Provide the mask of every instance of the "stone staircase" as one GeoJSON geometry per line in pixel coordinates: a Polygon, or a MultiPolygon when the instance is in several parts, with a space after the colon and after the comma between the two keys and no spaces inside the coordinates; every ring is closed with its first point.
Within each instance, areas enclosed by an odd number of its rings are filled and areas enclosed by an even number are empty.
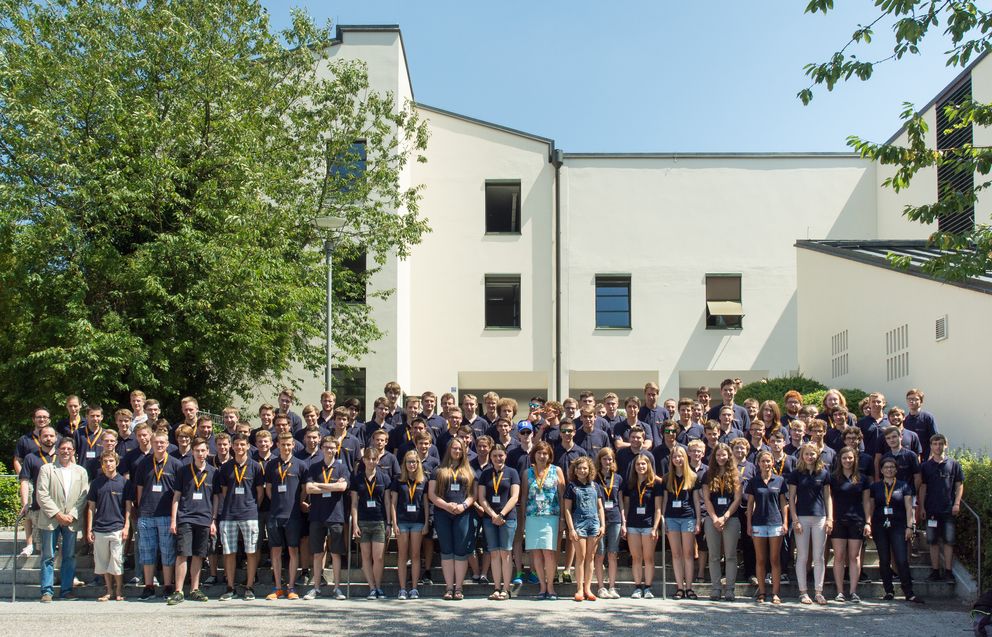
{"type": "MultiPolygon", "coordinates": [[[[10,599],[14,580],[14,562],[16,558],[16,596],[18,600],[35,601],[41,596],[39,586],[41,559],[37,553],[27,558],[12,556],[15,552],[13,531],[0,531],[0,599],[10,599]]],[[[927,582],[930,571],[928,554],[924,545],[917,555],[910,559],[915,593],[927,600],[951,600],[957,598],[956,582],[927,582]]],[[[864,570],[871,581],[859,583],[858,592],[863,600],[880,599],[884,593],[880,577],[877,552],[869,540],[864,560],[864,570]]],[[[391,540],[387,547],[384,591],[393,598],[399,590],[396,568],[396,542],[391,540]]],[[[368,591],[360,566],[360,556],[356,545],[352,553],[351,597],[364,597],[368,591]]],[[[633,589],[629,555],[621,554],[617,577],[617,591],[624,597],[630,596],[633,589]]],[[[417,586],[423,598],[439,598],[444,592],[442,573],[435,553],[435,563],[431,571],[435,584],[417,586]]],[[[77,579],[89,583],[93,578],[93,557],[81,554],[76,561],[77,579]]],[[[266,567],[261,567],[255,590],[260,599],[272,589],[272,572],[266,567]]],[[[794,602],[799,595],[793,571],[788,573],[789,583],[781,586],[781,596],[785,602],[794,602]]],[[[463,586],[466,596],[486,597],[494,590],[491,584],[483,585],[468,582],[463,586]]],[[[735,594],[739,602],[748,600],[756,593],[756,586],[739,580],[735,585],[735,594]]],[[[662,597],[662,555],[659,541],[653,590],[657,598],[662,597]]],[[[203,589],[213,600],[225,591],[223,563],[218,568],[219,584],[203,589]]],[[[95,598],[103,594],[103,586],[88,585],[75,588],[80,598],[95,598]]],[[[831,565],[828,561],[824,593],[830,601],[836,595],[831,565]]],[[[572,597],[577,587],[573,584],[557,584],[556,591],[561,598],[572,597]]],[[[707,574],[706,581],[693,584],[700,599],[708,599],[710,588],[707,574]]],[[[536,595],[539,589],[536,584],[525,583],[516,593],[521,597],[536,595]]],[[[140,586],[125,586],[125,596],[135,599],[141,591],[140,586]]],[[[239,560],[237,582],[244,582],[244,560],[239,560]]],[[[302,596],[311,586],[298,583],[297,590],[302,596]]],[[[668,580],[673,577],[670,558],[667,553],[668,580]]],[[[897,577],[894,585],[897,599],[902,596],[897,577]]],[[[666,592],[669,597],[675,593],[675,587],[669,582],[666,592]]],[[[342,569],[342,580],[348,581],[345,558],[342,569]]],[[[59,580],[57,559],[55,580],[57,594],[59,580]]],[[[133,576],[133,569],[126,570],[125,582],[133,576]]],[[[324,579],[331,580],[331,570],[327,567],[324,579]]],[[[812,594],[812,573],[809,574],[809,589],[812,594]]],[[[23,547],[23,538],[19,538],[17,550],[23,547]]]]}

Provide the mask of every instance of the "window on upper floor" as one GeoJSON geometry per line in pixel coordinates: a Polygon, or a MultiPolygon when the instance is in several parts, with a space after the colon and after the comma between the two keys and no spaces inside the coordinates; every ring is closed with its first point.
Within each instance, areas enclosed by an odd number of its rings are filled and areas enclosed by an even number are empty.
{"type": "Polygon", "coordinates": [[[743,316],[741,290],[741,274],[707,274],[705,279],[706,295],[706,329],[741,329],[743,316]]]}
{"type": "Polygon", "coordinates": [[[336,156],[328,165],[328,171],[332,177],[341,180],[340,185],[341,189],[345,191],[349,190],[353,181],[359,178],[367,169],[367,150],[365,141],[360,140],[352,143],[347,151],[336,156]]]}
{"type": "Polygon", "coordinates": [[[367,253],[363,250],[355,256],[343,256],[340,266],[333,274],[333,282],[335,297],[338,301],[345,303],[365,304],[367,299],[366,292],[367,268],[367,253]]]}
{"type": "Polygon", "coordinates": [[[520,275],[485,275],[485,328],[520,328],[520,275]]]}
{"type": "Polygon", "coordinates": [[[487,180],[485,184],[485,206],[486,234],[520,234],[520,208],[521,182],[517,180],[487,180]]]}
{"type": "Polygon", "coordinates": [[[596,291],[595,304],[596,329],[629,329],[631,325],[631,275],[596,275],[595,280],[596,291]]]}

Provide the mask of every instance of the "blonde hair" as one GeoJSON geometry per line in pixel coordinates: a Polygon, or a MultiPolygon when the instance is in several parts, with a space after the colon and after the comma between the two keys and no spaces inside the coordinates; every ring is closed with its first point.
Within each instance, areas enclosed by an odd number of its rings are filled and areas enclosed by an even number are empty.
{"type": "Polygon", "coordinates": [[[673,493],[676,491],[675,480],[675,466],[673,461],[676,456],[681,456],[683,460],[683,478],[681,486],[681,490],[690,490],[696,485],[696,473],[691,469],[686,451],[679,446],[672,450],[669,462],[669,470],[664,479],[666,490],[673,493]]]}
{"type": "Polygon", "coordinates": [[[438,493],[445,493],[452,482],[458,482],[466,487],[466,492],[470,492],[475,480],[475,474],[469,462],[466,445],[459,438],[454,438],[448,445],[443,460],[436,473],[436,487],[438,493]],[[451,451],[455,445],[461,446],[463,453],[459,460],[453,459],[451,451]]]}
{"type": "Polygon", "coordinates": [[[576,470],[579,466],[587,465],[589,469],[589,473],[587,479],[590,484],[595,481],[598,473],[594,462],[592,458],[588,456],[581,456],[569,464],[568,475],[568,479],[573,482],[578,481],[576,470]]]}
{"type": "Polygon", "coordinates": [[[419,483],[423,482],[425,478],[421,459],[415,450],[409,450],[404,456],[401,466],[400,481],[409,483],[410,482],[419,483]],[[412,477],[407,467],[407,462],[412,459],[417,461],[417,467],[412,477]]]}
{"type": "Polygon", "coordinates": [[[808,442],[800,446],[797,454],[796,471],[810,474],[819,472],[824,468],[824,464],[822,460],[820,449],[813,443],[808,442]],[[811,469],[809,464],[802,458],[807,449],[812,450],[815,454],[816,459],[811,469]]]}
{"type": "Polygon", "coordinates": [[[638,475],[636,469],[636,465],[639,459],[643,456],[647,467],[646,476],[646,482],[653,484],[657,481],[657,476],[649,454],[643,451],[634,457],[630,464],[627,477],[628,483],[632,487],[639,484],[638,475]]]}

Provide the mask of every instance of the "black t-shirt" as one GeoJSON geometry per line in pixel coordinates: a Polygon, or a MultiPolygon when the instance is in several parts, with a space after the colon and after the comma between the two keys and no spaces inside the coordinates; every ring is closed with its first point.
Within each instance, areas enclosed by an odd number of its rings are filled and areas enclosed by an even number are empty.
{"type": "Polygon", "coordinates": [[[217,479],[219,487],[226,490],[219,514],[220,520],[243,521],[258,519],[258,487],[264,487],[264,475],[261,465],[256,461],[248,457],[242,466],[233,461],[224,464],[218,472],[217,479]]]}
{"type": "Polygon", "coordinates": [[[386,515],[385,494],[393,480],[388,473],[377,467],[374,478],[369,480],[364,469],[352,473],[351,479],[350,490],[357,494],[358,522],[372,522],[385,521],[386,515]]]}
{"type": "MultiPolygon", "coordinates": [[[[37,480],[41,467],[56,460],[56,455],[53,450],[52,454],[43,456],[37,451],[30,452],[22,458],[21,470],[18,476],[19,480],[28,480],[32,486],[37,487],[37,480]]],[[[37,499],[37,488],[35,488],[32,497],[31,510],[39,510],[39,505],[37,499]]]]}
{"type": "MultiPolygon", "coordinates": [[[[344,524],[346,517],[346,508],[350,508],[350,492],[346,489],[338,492],[327,492],[308,494],[310,506],[309,515],[310,521],[331,524],[344,524]]],[[[344,479],[345,484],[350,484],[351,473],[345,461],[340,458],[335,458],[334,462],[329,466],[322,460],[311,463],[306,472],[305,483],[332,484],[344,479]]]]}
{"type": "Polygon", "coordinates": [[[667,488],[668,480],[668,476],[663,477],[662,480],[666,485],[665,489],[667,496],[664,515],[671,518],[691,518],[696,516],[694,504],[694,492],[701,485],[698,481],[691,487],[683,487],[685,475],[681,480],[676,474],[674,483],[675,485],[675,490],[667,488]]]}
{"type": "Polygon", "coordinates": [[[176,520],[178,524],[189,524],[203,526],[209,526],[212,520],[213,509],[212,502],[214,493],[219,491],[219,485],[216,479],[217,469],[206,462],[202,471],[196,467],[193,462],[180,469],[176,490],[179,495],[179,503],[176,520]]]}
{"type": "Polygon", "coordinates": [[[866,477],[859,474],[859,482],[851,482],[849,478],[832,476],[830,480],[834,519],[838,521],[858,522],[865,523],[863,500],[863,492],[868,489],[870,483],[866,477]]]}
{"type": "Polygon", "coordinates": [[[613,472],[608,478],[600,475],[598,481],[602,489],[605,520],[607,524],[619,524],[623,521],[621,517],[623,488],[624,481],[619,473],[613,472]]]}
{"type": "Polygon", "coordinates": [[[300,504],[300,490],[306,475],[306,468],[301,460],[292,457],[288,462],[284,462],[278,456],[268,462],[265,471],[266,482],[271,488],[270,517],[278,519],[297,519],[301,517],[300,504]]]}
{"type": "MultiPolygon", "coordinates": [[[[397,522],[418,523],[425,521],[424,494],[428,484],[426,480],[413,483],[412,488],[409,482],[402,482],[397,478],[390,484],[390,490],[396,493],[396,508],[397,522]]],[[[360,508],[362,503],[360,499],[360,508]]]]}
{"type": "Polygon", "coordinates": [[[171,508],[174,490],[183,464],[167,453],[162,462],[156,462],[153,454],[149,454],[140,460],[132,476],[132,481],[136,488],[141,487],[142,493],[139,507],[140,517],[171,517],[171,508]]]}
{"type": "Polygon", "coordinates": [[[127,490],[127,480],[119,473],[108,479],[103,473],[90,483],[87,500],[95,503],[92,526],[94,532],[106,533],[120,531],[124,528],[125,506],[125,494],[127,490]]]}
{"type": "Polygon", "coordinates": [[[661,497],[664,487],[660,481],[638,485],[635,481],[624,486],[624,495],[628,500],[626,519],[628,528],[651,528],[654,523],[654,516],[656,503],[654,498],[661,497]]]}
{"type": "Polygon", "coordinates": [[[956,483],[965,481],[962,467],[955,459],[945,458],[942,462],[938,463],[931,458],[924,462],[921,468],[923,483],[926,487],[924,506],[926,513],[929,517],[951,514],[954,502],[954,488],[956,483]]]}
{"type": "MultiPolygon", "coordinates": [[[[502,512],[510,498],[512,485],[520,485],[519,473],[512,468],[505,465],[498,474],[492,466],[487,467],[481,474],[479,482],[484,488],[486,501],[490,503],[491,508],[498,513],[502,512]]],[[[505,519],[516,519],[516,505],[505,514],[505,519]]]]}
{"type": "Polygon", "coordinates": [[[796,515],[802,516],[826,517],[825,496],[825,487],[830,485],[829,473],[825,467],[813,473],[809,473],[802,471],[793,471],[788,478],[788,485],[796,487],[796,515]]]}

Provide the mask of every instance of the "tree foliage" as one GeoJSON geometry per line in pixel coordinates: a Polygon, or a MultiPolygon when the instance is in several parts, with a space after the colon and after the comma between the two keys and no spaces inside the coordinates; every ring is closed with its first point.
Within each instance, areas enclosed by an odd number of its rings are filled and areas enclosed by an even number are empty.
{"type": "MultiPolygon", "coordinates": [[[[423,161],[427,127],[394,94],[372,91],[364,64],[326,58],[332,32],[297,12],[288,30],[273,34],[265,12],[255,0],[0,0],[0,409],[6,414],[24,414],[28,406],[80,392],[86,400],[117,402],[129,388],[138,387],[168,403],[190,393],[217,406],[261,383],[283,379],[297,362],[314,371],[322,366],[325,274],[317,216],[336,215],[348,221],[335,253],[337,262],[368,253],[367,274],[344,273],[336,293],[351,297],[392,254],[402,258],[429,228],[418,214],[419,189],[404,185],[401,176],[410,161],[423,161]],[[353,144],[364,141],[363,157],[353,144]]],[[[335,303],[336,347],[346,356],[360,356],[380,334],[364,305],[335,303]]]]}
{"type": "MultiPolygon", "coordinates": [[[[977,2],[960,0],[874,0],[876,13],[871,21],[857,26],[848,43],[825,62],[806,64],[805,71],[812,83],[797,95],[804,104],[811,102],[817,85],[832,91],[839,83],[855,78],[869,80],[877,64],[901,59],[907,55],[920,55],[924,40],[938,30],[950,41],[951,48],[945,52],[947,66],[965,67],[978,56],[992,49],[992,12],[977,2]],[[890,54],[879,60],[865,60],[856,52],[871,43],[877,27],[891,20],[893,42],[890,54]]],[[[973,188],[956,189],[950,186],[942,188],[937,203],[904,207],[904,216],[912,221],[928,224],[957,215],[970,214],[981,193],[992,185],[988,177],[992,164],[992,149],[967,143],[938,149],[927,144],[928,124],[910,103],[905,103],[902,114],[908,143],[903,146],[872,142],[852,135],[847,142],[865,158],[896,167],[895,173],[882,183],[897,192],[907,188],[916,174],[926,168],[941,168],[949,174],[975,175],[973,188]]],[[[940,255],[925,262],[922,267],[925,272],[949,280],[959,280],[992,271],[992,230],[988,223],[977,223],[968,231],[937,231],[930,236],[929,243],[942,251],[940,255]]],[[[992,105],[968,98],[945,107],[946,133],[992,124],[992,105]]],[[[811,0],[806,7],[806,13],[828,12],[834,8],[834,0],[811,0]]],[[[890,262],[904,268],[910,265],[909,257],[890,255],[890,262]]]]}

